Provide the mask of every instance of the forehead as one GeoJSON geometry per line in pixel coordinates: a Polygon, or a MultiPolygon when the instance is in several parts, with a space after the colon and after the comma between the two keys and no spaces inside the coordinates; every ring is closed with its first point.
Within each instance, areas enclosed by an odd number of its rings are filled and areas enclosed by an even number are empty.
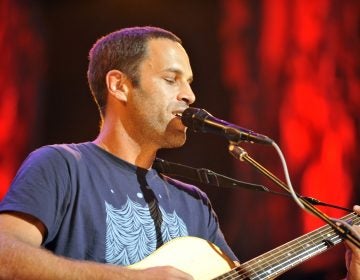
{"type": "Polygon", "coordinates": [[[146,55],[144,59],[141,64],[141,68],[148,70],[157,71],[165,71],[168,69],[174,69],[185,74],[185,75],[192,76],[192,72],[190,64],[189,58],[185,50],[180,43],[167,39],[159,38],[161,39],[152,39],[148,41],[146,55]]]}

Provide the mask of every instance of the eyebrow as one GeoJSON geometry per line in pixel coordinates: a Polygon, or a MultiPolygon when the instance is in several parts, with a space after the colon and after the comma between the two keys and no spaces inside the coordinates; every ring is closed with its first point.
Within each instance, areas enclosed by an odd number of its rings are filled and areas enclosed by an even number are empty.
{"type": "MultiPolygon", "coordinates": [[[[178,75],[184,75],[184,72],[176,68],[170,67],[171,68],[167,68],[162,71],[165,72],[172,72],[178,75]]],[[[191,76],[187,79],[188,83],[194,82],[193,81],[193,76],[191,76]]]]}

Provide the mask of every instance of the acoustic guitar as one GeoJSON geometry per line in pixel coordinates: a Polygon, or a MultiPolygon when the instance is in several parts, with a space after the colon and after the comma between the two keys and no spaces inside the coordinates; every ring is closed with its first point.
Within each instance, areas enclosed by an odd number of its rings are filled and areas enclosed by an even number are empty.
{"type": "MultiPolygon", "coordinates": [[[[152,254],[141,261],[129,267],[136,269],[141,269],[158,266],[170,265],[188,273],[196,279],[202,279],[206,280],[213,279],[273,279],[294,267],[307,260],[326,251],[344,240],[328,225],[322,227],[295,239],[238,266],[215,245],[205,240],[195,237],[181,237],[173,239],[162,246],[152,254]]],[[[341,218],[355,225],[360,224],[360,218],[355,212],[341,218]]]]}

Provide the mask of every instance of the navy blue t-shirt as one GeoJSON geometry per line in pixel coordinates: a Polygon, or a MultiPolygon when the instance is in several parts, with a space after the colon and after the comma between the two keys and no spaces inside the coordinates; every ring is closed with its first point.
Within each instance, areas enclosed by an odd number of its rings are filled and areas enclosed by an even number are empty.
{"type": "Polygon", "coordinates": [[[56,254],[76,259],[123,265],[136,263],[150,254],[167,241],[180,236],[195,236],[211,241],[219,247],[233,260],[237,260],[225,241],[216,216],[205,193],[193,186],[159,175],[155,169],[148,170],[137,167],[103,150],[91,142],[76,144],[68,144],[45,146],[31,153],[17,173],[8,193],[0,205],[0,211],[16,211],[29,214],[40,220],[46,227],[47,233],[42,245],[56,254]]]}

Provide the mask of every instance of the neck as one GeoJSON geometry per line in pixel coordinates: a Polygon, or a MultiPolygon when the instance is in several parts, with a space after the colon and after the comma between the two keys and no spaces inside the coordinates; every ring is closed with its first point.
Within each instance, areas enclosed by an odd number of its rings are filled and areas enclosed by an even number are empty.
{"type": "Polygon", "coordinates": [[[115,125],[108,126],[104,123],[98,136],[93,142],[95,144],[106,151],[132,164],[142,168],[147,169],[151,168],[153,162],[156,156],[157,148],[149,143],[141,143],[130,137],[122,126],[113,126],[115,125]]]}

